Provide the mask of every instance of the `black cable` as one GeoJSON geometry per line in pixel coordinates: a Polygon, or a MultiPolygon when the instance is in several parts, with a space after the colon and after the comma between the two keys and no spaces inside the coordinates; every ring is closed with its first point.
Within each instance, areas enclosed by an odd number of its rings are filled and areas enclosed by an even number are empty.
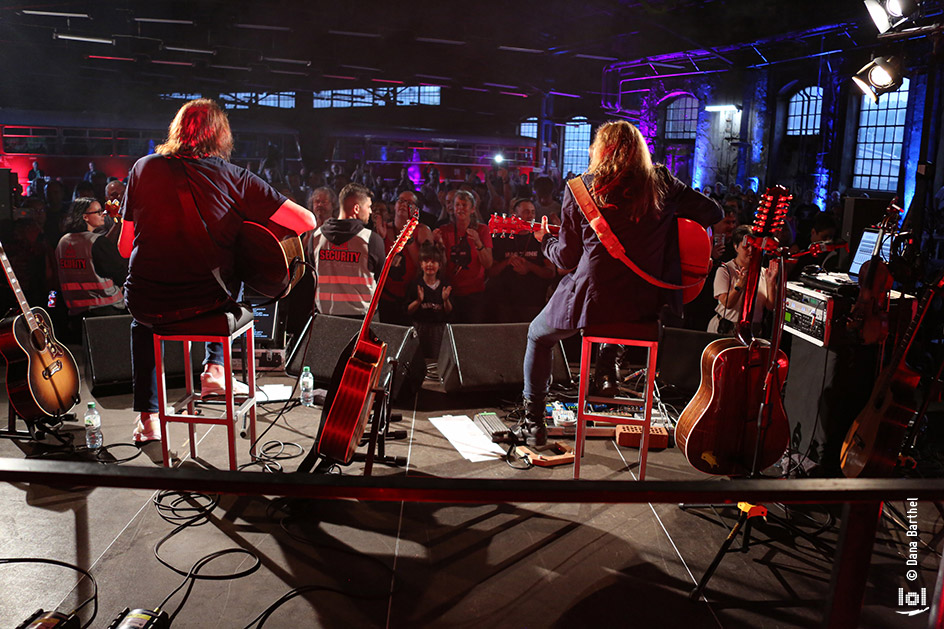
{"type": "Polygon", "coordinates": [[[91,596],[75,608],[69,615],[76,615],[90,602],[94,602],[92,613],[89,619],[82,625],[82,629],[89,627],[96,617],[98,610],[98,588],[96,580],[90,572],[78,566],[57,560],[41,558],[0,558],[0,564],[35,563],[47,564],[52,565],[69,568],[82,574],[90,580],[93,586],[93,592],[91,596]]]}
{"type": "Polygon", "coordinates": [[[197,560],[190,569],[181,583],[162,600],[156,609],[162,609],[172,597],[187,584],[188,588],[174,612],[169,617],[171,623],[185,604],[197,579],[216,580],[223,580],[234,579],[249,575],[262,564],[257,560],[256,567],[246,571],[229,575],[201,575],[198,570],[213,560],[226,555],[239,553],[254,556],[251,552],[241,548],[231,548],[212,553],[197,560]]]}
{"type": "Polygon", "coordinates": [[[310,585],[292,589],[280,597],[250,622],[244,629],[261,629],[265,623],[280,606],[292,599],[298,596],[309,592],[322,591],[336,593],[356,599],[365,600],[379,600],[383,597],[377,596],[367,596],[354,592],[347,591],[327,586],[315,585],[310,585]]]}
{"type": "MultiPolygon", "coordinates": [[[[177,525],[172,531],[161,538],[155,545],[153,552],[156,559],[163,565],[176,573],[186,577],[191,575],[193,568],[186,572],[172,565],[160,556],[160,548],[175,535],[192,526],[201,526],[208,523],[210,514],[219,504],[219,495],[211,496],[204,494],[165,490],[156,494],[152,501],[155,505],[161,518],[168,522],[177,525]],[[165,499],[172,499],[169,504],[165,503],[165,499]],[[190,506],[181,506],[187,502],[190,506]]],[[[242,552],[256,560],[253,565],[243,571],[227,575],[193,575],[194,579],[225,580],[239,578],[253,573],[261,567],[261,560],[253,552],[240,548],[227,550],[227,552],[242,552]]]]}

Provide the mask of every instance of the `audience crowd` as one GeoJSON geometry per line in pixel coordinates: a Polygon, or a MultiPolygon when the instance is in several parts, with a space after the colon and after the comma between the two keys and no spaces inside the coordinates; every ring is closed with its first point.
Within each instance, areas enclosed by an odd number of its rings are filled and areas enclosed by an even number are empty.
{"type": "MultiPolygon", "coordinates": [[[[540,311],[560,277],[571,270],[553,267],[529,231],[491,233],[488,220],[495,215],[512,215],[525,224],[545,217],[558,224],[565,178],[494,166],[478,174],[467,168],[463,180],[444,180],[435,166],[427,167],[417,182],[404,167],[396,179],[382,179],[371,165],[356,164],[348,168],[333,162],[325,169],[305,169],[284,173],[279,159],[270,157],[253,169],[283,194],[312,211],[319,227],[340,216],[339,193],[350,183],[368,190],[373,202],[367,226],[381,238],[388,253],[404,225],[416,214],[422,227],[415,231],[408,245],[395,257],[383,291],[379,319],[384,322],[417,325],[428,357],[438,353],[438,337],[445,323],[528,322],[540,311]]],[[[29,305],[50,309],[55,324],[76,331],[76,317],[113,313],[117,304],[80,307],[63,299],[63,263],[55,254],[62,240],[76,241],[78,232],[91,243],[90,233],[108,237],[95,246],[99,265],[106,242],[115,239],[115,220],[108,212],[125,194],[122,180],[104,175],[91,161],[85,173],[46,173],[37,162],[29,172],[27,189],[14,191],[13,219],[0,222],[0,238],[29,305]],[[67,188],[63,177],[79,182],[67,188]]],[[[726,217],[713,228],[713,269],[702,294],[669,324],[705,330],[719,311],[718,296],[714,294],[714,273],[737,256],[733,237],[738,226],[752,224],[759,197],[753,189],[717,183],[700,191],[723,206],[726,217]]],[[[811,241],[835,234],[841,222],[842,206],[838,191],[831,194],[824,209],[814,204],[811,190],[797,194],[780,240],[795,249],[809,246],[811,241]]],[[[88,259],[94,277],[122,285],[113,268],[96,269],[96,260],[88,259]]],[[[8,286],[1,297],[5,313],[18,305],[8,286]]],[[[791,279],[796,271],[788,267],[791,279]]]]}

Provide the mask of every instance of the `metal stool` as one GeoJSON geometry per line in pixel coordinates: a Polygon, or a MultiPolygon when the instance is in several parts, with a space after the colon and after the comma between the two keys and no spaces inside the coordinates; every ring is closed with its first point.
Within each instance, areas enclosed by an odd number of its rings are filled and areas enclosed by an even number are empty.
{"type": "Polygon", "coordinates": [[[169,468],[168,435],[168,424],[175,422],[188,424],[191,457],[196,458],[197,452],[194,424],[222,425],[226,427],[229,452],[229,465],[231,470],[236,470],[236,422],[248,419],[248,434],[251,442],[250,455],[255,458],[256,416],[253,322],[253,312],[240,306],[234,306],[231,310],[207,314],[195,318],[173,323],[153,326],[159,416],[162,439],[163,465],[169,468]],[[224,356],[224,376],[226,384],[226,414],[221,417],[211,417],[195,414],[194,405],[201,393],[194,391],[193,370],[191,365],[190,348],[192,342],[218,342],[222,344],[224,356]],[[163,341],[177,341],[183,343],[183,352],[186,394],[172,406],[168,404],[163,360],[161,345],[163,341]],[[232,342],[245,334],[246,348],[244,359],[248,373],[247,380],[248,392],[237,409],[236,404],[237,398],[233,389],[232,342]]]}
{"type": "Polygon", "coordinates": [[[642,431],[640,445],[639,468],[639,479],[644,480],[648,450],[659,340],[661,336],[661,325],[659,321],[644,321],[640,322],[589,326],[582,331],[582,343],[575,452],[574,478],[579,480],[580,466],[586,435],[587,421],[598,420],[613,424],[641,426],[642,431]],[[644,399],[621,397],[605,397],[587,395],[591,382],[590,365],[593,344],[606,343],[624,346],[643,347],[647,349],[646,386],[644,399]],[[588,404],[599,404],[644,406],[644,419],[624,416],[593,413],[588,410],[588,404]]]}

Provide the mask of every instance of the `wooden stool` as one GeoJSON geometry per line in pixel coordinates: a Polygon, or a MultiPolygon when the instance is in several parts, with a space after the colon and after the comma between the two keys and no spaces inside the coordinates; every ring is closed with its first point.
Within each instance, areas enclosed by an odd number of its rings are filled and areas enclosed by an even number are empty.
{"type": "Polygon", "coordinates": [[[164,466],[169,468],[168,435],[168,424],[175,422],[188,424],[191,457],[196,458],[197,451],[194,424],[222,425],[226,427],[229,450],[229,468],[236,471],[236,422],[248,418],[248,434],[251,442],[250,455],[255,458],[256,416],[253,321],[252,311],[235,306],[229,311],[217,312],[178,322],[153,326],[158,401],[164,466]],[[195,414],[194,405],[201,393],[194,391],[193,370],[191,365],[190,348],[192,342],[219,342],[223,345],[226,412],[223,417],[209,417],[195,414]],[[163,341],[177,341],[183,343],[186,394],[172,406],[168,404],[163,360],[161,345],[163,341]],[[237,397],[234,393],[232,359],[232,342],[245,334],[246,348],[244,359],[248,373],[247,381],[248,393],[242,399],[240,406],[236,407],[237,397]]]}
{"type": "Polygon", "coordinates": [[[661,335],[661,324],[657,321],[638,322],[589,326],[582,331],[582,343],[575,451],[574,478],[579,479],[580,465],[584,450],[587,422],[597,420],[620,425],[636,425],[642,427],[639,464],[639,479],[644,480],[649,442],[659,339],[661,335]],[[591,385],[590,364],[593,344],[606,343],[624,346],[643,347],[647,349],[646,384],[644,399],[621,397],[590,396],[588,390],[591,385]],[[644,408],[644,419],[624,416],[592,413],[588,409],[588,404],[630,405],[637,406],[642,404],[644,408]]]}

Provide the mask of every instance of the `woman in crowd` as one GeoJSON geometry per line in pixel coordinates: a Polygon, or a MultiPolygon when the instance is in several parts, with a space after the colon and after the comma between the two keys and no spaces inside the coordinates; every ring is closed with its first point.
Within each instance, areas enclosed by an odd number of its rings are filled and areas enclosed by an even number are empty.
{"type": "MultiPolygon", "coordinates": [[[[709,323],[707,331],[722,334],[734,334],[735,324],[739,321],[743,305],[749,265],[754,251],[747,237],[751,234],[751,226],[743,225],[734,230],[732,240],[736,254],[735,258],[727,262],[718,268],[714,281],[714,294],[717,301],[716,313],[709,323]]],[[[762,269],[759,279],[752,324],[758,329],[762,321],[764,310],[773,308],[777,292],[777,277],[780,268],[776,259],[770,261],[770,269],[762,269]]]]}
{"type": "Polygon", "coordinates": [[[492,242],[487,226],[475,222],[475,197],[467,190],[458,190],[454,200],[454,222],[433,231],[433,239],[444,248],[448,256],[445,276],[452,286],[452,299],[454,307],[454,320],[460,323],[478,323],[484,321],[485,299],[485,282],[486,272],[492,265],[492,242]]]}

